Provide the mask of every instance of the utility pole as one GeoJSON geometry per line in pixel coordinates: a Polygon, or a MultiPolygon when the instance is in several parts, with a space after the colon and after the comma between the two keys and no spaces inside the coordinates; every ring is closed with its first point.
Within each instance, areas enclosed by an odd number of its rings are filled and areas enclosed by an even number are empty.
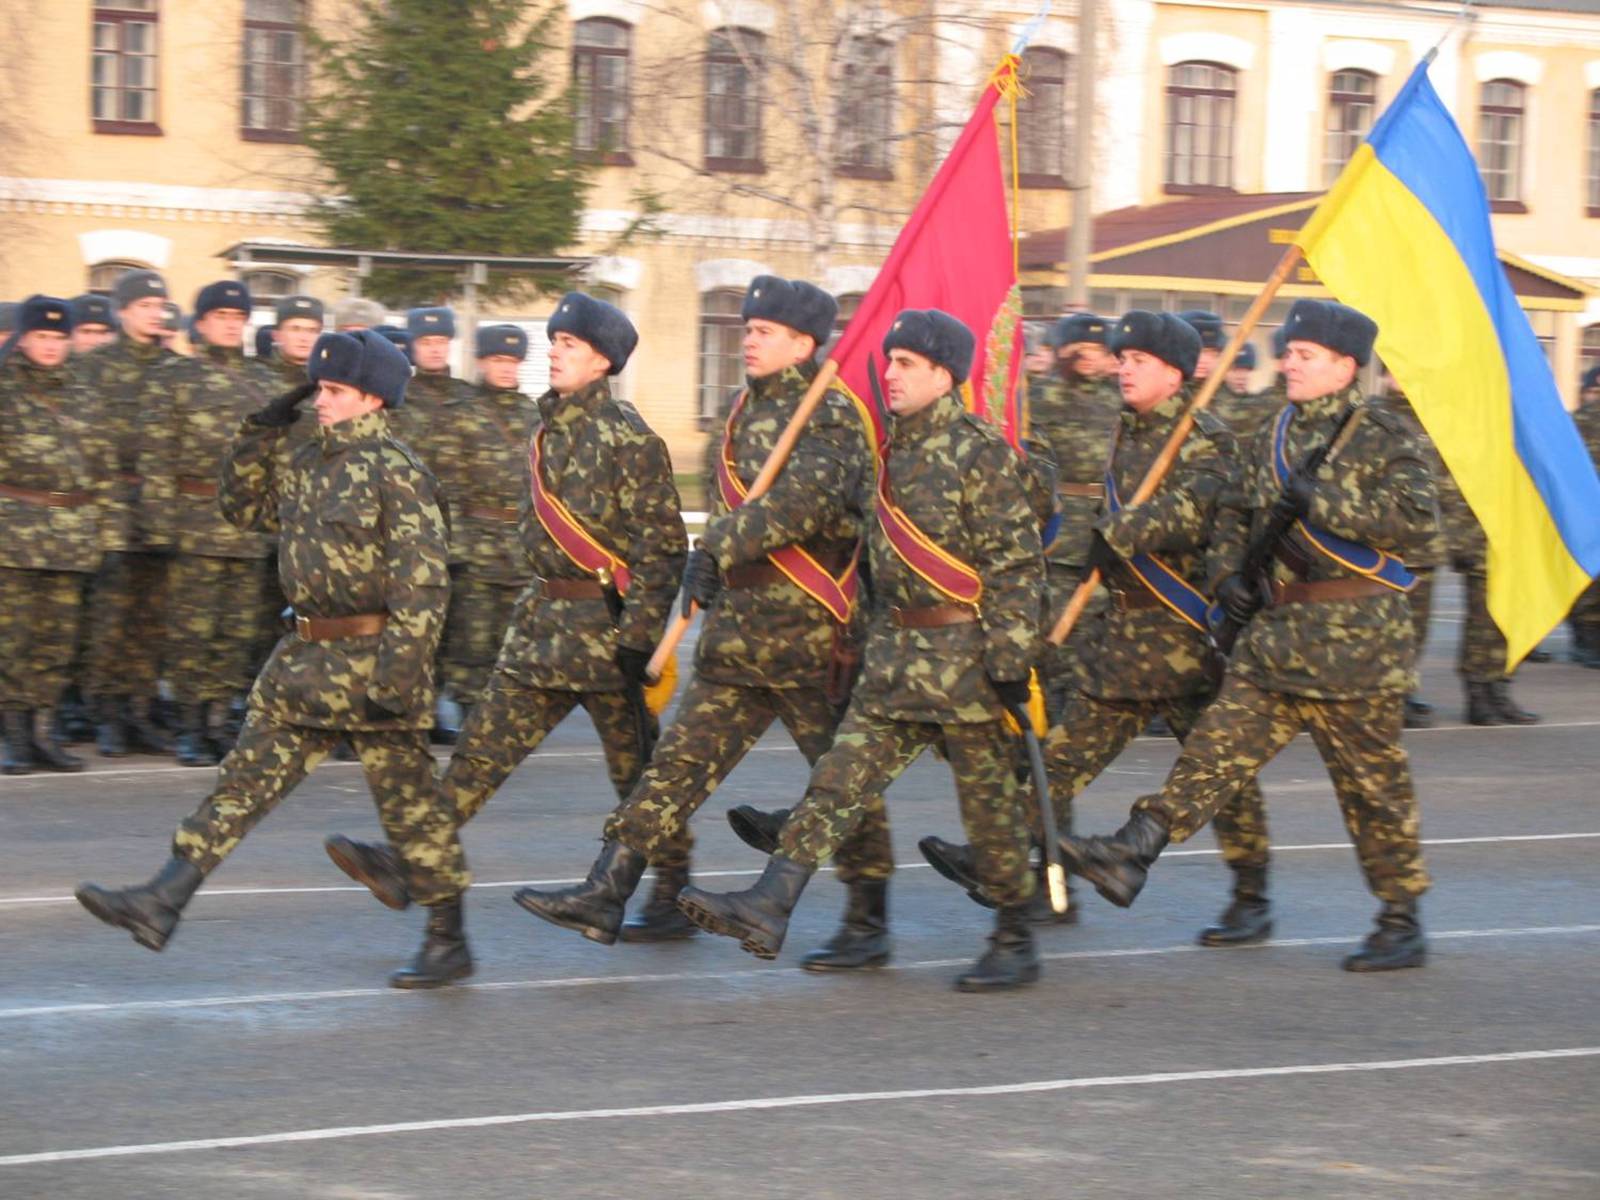
{"type": "Polygon", "coordinates": [[[1092,245],[1091,184],[1093,165],[1098,0],[1079,0],[1078,45],[1075,80],[1074,166],[1070,191],[1072,203],[1067,242],[1068,281],[1067,299],[1068,307],[1086,311],[1089,307],[1089,259],[1092,245]]]}

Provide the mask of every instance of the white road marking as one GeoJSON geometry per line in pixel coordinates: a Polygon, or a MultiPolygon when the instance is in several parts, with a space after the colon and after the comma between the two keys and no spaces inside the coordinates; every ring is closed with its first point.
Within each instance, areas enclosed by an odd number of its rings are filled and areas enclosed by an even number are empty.
{"type": "MultiPolygon", "coordinates": [[[[0,1009],[0,1020],[189,1010],[279,1004],[296,1004],[353,999],[401,999],[411,993],[385,987],[124,1001],[85,1002],[0,1009]]],[[[794,978],[786,972],[765,968],[737,970],[608,975],[455,984],[451,992],[541,991],[622,985],[794,978]]],[[[1355,935],[1302,938],[1283,938],[1225,951],[1201,947],[1193,943],[1162,946],[1091,949],[1042,953],[1041,958],[1048,961],[1136,958],[1207,952],[1214,954],[1334,945],[1353,946],[1358,939],[1355,935]]],[[[1600,923],[1556,926],[1487,928],[1429,932],[1428,939],[1438,941],[1502,937],[1563,936],[1600,933],[1600,923]]],[[[925,960],[894,964],[883,969],[894,971],[926,970],[969,965],[970,958],[925,960]]]]}
{"type": "Polygon", "coordinates": [[[1108,1088],[1428,1069],[1584,1058],[1600,1055],[1600,1046],[1591,1046],[1397,1059],[1316,1063],[1039,1080],[990,1085],[794,1095],[626,1107],[534,1111],[521,1113],[304,1129],[252,1135],[95,1147],[0,1156],[0,1167],[43,1164],[339,1140],[374,1136],[424,1133],[545,1123],[688,1116],[875,1103],[892,1103],[936,1099],[970,1099],[1108,1088]]]}

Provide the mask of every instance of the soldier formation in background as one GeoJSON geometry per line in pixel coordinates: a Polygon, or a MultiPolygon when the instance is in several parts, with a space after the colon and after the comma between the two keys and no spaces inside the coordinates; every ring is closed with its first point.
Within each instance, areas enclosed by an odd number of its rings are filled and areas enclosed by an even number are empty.
{"type": "MultiPolygon", "coordinates": [[[[1261,941],[1272,933],[1261,767],[1304,728],[1323,755],[1378,914],[1376,929],[1344,965],[1355,972],[1422,966],[1427,954],[1417,902],[1429,884],[1401,728],[1432,720],[1416,672],[1437,567],[1462,574],[1467,608],[1458,664],[1472,724],[1536,722],[1511,699],[1502,639],[1487,613],[1484,536],[1396,386],[1369,400],[1358,386],[1377,332],[1364,315],[1332,302],[1297,300],[1273,340],[1279,380],[1252,394],[1253,346],[1236,362],[1152,497],[1130,499],[1217,360],[1226,327],[1213,312],[1062,317],[1029,355],[1024,448],[1015,450],[961,402],[974,333],[938,310],[903,311],[884,340],[887,445],[841,389],[826,390],[769,492],[747,492],[812,384],[837,311],[832,297],[807,282],[759,276],[744,298],[746,381],[712,442],[708,526],[690,552],[666,445],[610,387],[638,340],[624,313],[580,292],[562,297],[550,322],[550,389],[535,400],[518,389],[528,337],[510,324],[476,330],[476,385],[450,374],[454,312],[420,307],[395,327],[372,301],[322,302],[290,295],[246,356],[250,294],[232,280],[202,288],[185,323],[157,272],[129,271],[107,296],[32,297],[0,314],[0,700],[6,773],[83,770],[73,734],[89,732],[100,755],[174,754],[181,765],[220,766],[215,789],[174,835],[171,858],[145,886],[78,889],[94,916],[161,950],[201,882],[324,755],[362,762],[387,842],[328,838],[328,855],[390,908],[428,908],[422,948],[391,984],[434,988],[470,975],[461,829],[573,707],[590,713],[618,799],[584,883],[515,893],[528,912],[598,942],[683,940],[703,928],[773,958],[810,876],[831,859],[847,892],[839,930],[801,963],[811,971],[869,970],[890,960],[888,888],[895,864],[883,791],[928,747],[950,762],[968,844],[922,839],[929,862],[997,915],[987,951],[955,983],[972,992],[1025,987],[1040,975],[1034,924],[1077,919],[1045,898],[1045,818],[1053,815],[1064,861],[1115,905],[1131,905],[1163,849],[1212,823],[1235,881],[1230,904],[1198,937],[1209,946],[1261,941]],[[721,895],[691,885],[691,817],[775,720],[783,723],[813,771],[793,807],[729,811],[739,837],[769,857],[754,888],[721,895]],[[1184,744],[1167,782],[1112,836],[1078,836],[1072,802],[1142,731],[1167,728],[1184,744]],[[670,689],[648,667],[681,585],[683,608],[705,610],[692,674],[666,729],[657,721],[670,689]],[[1048,812],[1020,784],[1017,717],[1043,691],[1048,812]],[[1064,646],[1044,639],[1073,592],[1092,575],[1104,583],[1064,646]],[[630,920],[624,910],[650,867],[656,886],[630,920]],[[440,770],[428,740],[454,747],[440,770]],[[183,327],[195,352],[170,348],[183,327]]],[[[1572,609],[1573,660],[1600,668],[1600,584],[1572,609]]],[[[1600,367],[1585,375],[1577,421],[1592,454],[1600,453],[1600,367]]]]}

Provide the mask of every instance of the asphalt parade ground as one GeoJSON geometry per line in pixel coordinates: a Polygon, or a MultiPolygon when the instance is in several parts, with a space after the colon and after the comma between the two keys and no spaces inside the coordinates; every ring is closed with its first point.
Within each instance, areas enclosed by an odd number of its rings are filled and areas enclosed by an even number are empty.
{"type": "MultiPolygon", "coordinates": [[[[1460,592],[1443,579],[1425,666],[1425,694],[1439,705],[1437,728],[1407,733],[1435,886],[1421,909],[1432,947],[1427,969],[1358,977],[1338,969],[1373,917],[1323,769],[1303,736],[1263,775],[1275,850],[1276,941],[1246,950],[1200,950],[1192,938],[1226,903],[1227,878],[1209,831],[1164,856],[1136,908],[1117,911],[1088,892],[1081,925],[1044,930],[1045,979],[1014,995],[958,995],[950,981],[980,950],[990,917],[919,862],[916,838],[960,829],[947,768],[926,758],[889,792],[899,870],[891,887],[892,967],[851,977],[809,975],[796,964],[834,929],[844,891],[828,873],[811,883],[777,964],[759,963],[726,939],[605,948],[539,922],[511,904],[513,886],[581,878],[612,798],[593,733],[580,711],[521,768],[464,835],[477,882],[466,903],[477,974],[467,986],[406,994],[384,984],[420,940],[421,912],[391,913],[338,873],[320,848],[327,833],[378,834],[359,765],[326,763],[210,878],[165,953],[156,956],[87,916],[70,896],[77,882],[139,883],[165,858],[174,824],[207,793],[215,774],[152,759],[94,760],[89,774],[0,780],[0,1198],[167,1197],[390,1199],[433,1197],[1286,1197],[1600,1197],[1600,704],[1600,674],[1565,663],[1565,632],[1546,640],[1558,661],[1522,668],[1515,695],[1546,719],[1530,728],[1467,728],[1452,665],[1460,592]]],[[[786,804],[801,794],[805,764],[780,732],[763,742],[698,817],[697,876],[711,886],[746,887],[762,865],[724,823],[732,803],[786,804]]],[[[1114,829],[1135,796],[1158,785],[1176,752],[1171,740],[1142,738],[1082,800],[1080,829],[1114,829]]]]}

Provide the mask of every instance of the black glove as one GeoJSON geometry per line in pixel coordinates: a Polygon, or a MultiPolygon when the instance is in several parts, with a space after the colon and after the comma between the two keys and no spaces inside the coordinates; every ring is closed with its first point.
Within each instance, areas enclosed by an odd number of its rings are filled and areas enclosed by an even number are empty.
{"type": "Polygon", "coordinates": [[[318,390],[318,384],[311,382],[306,382],[289,391],[283,393],[274,398],[267,407],[252,415],[250,419],[254,424],[269,427],[286,427],[293,424],[297,418],[299,405],[318,390]]]}
{"type": "Polygon", "coordinates": [[[1026,710],[1030,696],[1029,683],[1027,679],[1013,680],[996,680],[990,676],[989,683],[1001,702],[1008,710],[1021,709],[1026,710]]]}
{"type": "Polygon", "coordinates": [[[697,546],[688,556],[683,579],[682,615],[686,618],[691,614],[691,604],[697,604],[700,608],[708,610],[714,605],[722,589],[722,582],[717,564],[710,554],[697,546]]]}
{"type": "Polygon", "coordinates": [[[390,709],[375,701],[369,693],[363,697],[363,719],[368,722],[390,722],[400,718],[405,714],[390,709]]]}
{"type": "Polygon", "coordinates": [[[1255,586],[1239,572],[1224,577],[1217,586],[1216,600],[1230,620],[1241,627],[1264,606],[1264,600],[1259,588],[1255,586]]]}
{"type": "Polygon", "coordinates": [[[647,668],[653,653],[619,644],[615,654],[615,661],[625,680],[629,685],[636,684],[643,685],[649,682],[647,676],[647,668]]]}
{"type": "Polygon", "coordinates": [[[1098,571],[1102,581],[1109,581],[1109,574],[1112,567],[1122,559],[1112,548],[1099,530],[1095,530],[1092,535],[1087,558],[1080,572],[1080,581],[1086,581],[1092,572],[1098,571]]]}
{"type": "Polygon", "coordinates": [[[1297,520],[1303,519],[1309,511],[1315,489],[1315,481],[1310,477],[1294,470],[1285,483],[1283,493],[1273,502],[1272,511],[1274,516],[1297,520]]]}

